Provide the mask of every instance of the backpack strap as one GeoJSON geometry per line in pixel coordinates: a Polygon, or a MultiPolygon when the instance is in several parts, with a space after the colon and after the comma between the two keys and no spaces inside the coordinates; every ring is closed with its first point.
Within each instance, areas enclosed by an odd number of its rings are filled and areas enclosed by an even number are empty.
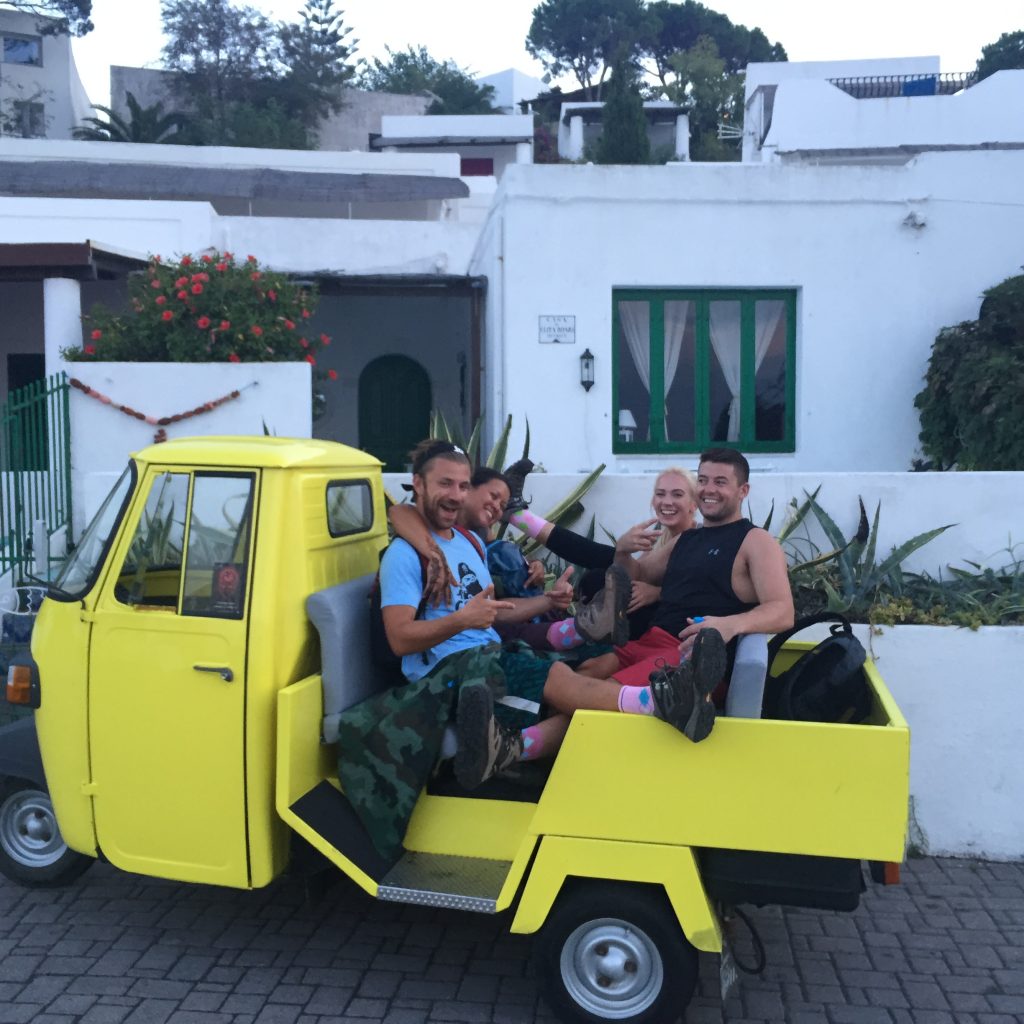
{"type": "Polygon", "coordinates": [[[460,534],[470,542],[486,567],[487,562],[485,553],[478,537],[474,532],[456,524],[453,529],[460,534]]]}
{"type": "Polygon", "coordinates": [[[834,635],[841,632],[852,636],[852,628],[850,623],[841,613],[829,611],[824,611],[797,620],[791,628],[773,636],[768,645],[768,662],[769,668],[775,657],[786,641],[799,632],[813,625],[825,622],[833,623],[831,631],[834,635]]]}

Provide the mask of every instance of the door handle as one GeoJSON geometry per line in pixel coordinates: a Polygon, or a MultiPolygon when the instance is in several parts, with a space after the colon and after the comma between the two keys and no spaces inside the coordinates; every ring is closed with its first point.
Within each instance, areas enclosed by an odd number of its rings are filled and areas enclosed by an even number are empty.
{"type": "Polygon", "coordinates": [[[193,666],[195,671],[212,673],[217,674],[226,682],[232,682],[234,679],[233,671],[227,667],[202,664],[197,664],[193,666]]]}

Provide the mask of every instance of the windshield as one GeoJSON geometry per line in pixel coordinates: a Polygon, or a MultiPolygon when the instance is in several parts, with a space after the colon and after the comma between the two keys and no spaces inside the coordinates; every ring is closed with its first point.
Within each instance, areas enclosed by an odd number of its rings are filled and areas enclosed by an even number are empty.
{"type": "Polygon", "coordinates": [[[119,521],[134,482],[134,467],[130,465],[115,484],[82,536],[76,548],[66,561],[53,582],[50,596],[59,599],[78,599],[84,596],[94,583],[110,540],[119,521]]]}

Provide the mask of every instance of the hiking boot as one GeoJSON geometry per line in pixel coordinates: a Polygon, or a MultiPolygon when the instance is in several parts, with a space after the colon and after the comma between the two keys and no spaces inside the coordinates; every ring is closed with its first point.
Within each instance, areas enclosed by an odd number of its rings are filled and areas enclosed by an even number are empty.
{"type": "Polygon", "coordinates": [[[601,644],[610,643],[616,646],[622,646],[629,640],[629,624],[626,612],[630,601],[632,581],[625,569],[614,564],[606,571],[604,588],[588,603],[578,607],[575,618],[577,631],[587,642],[601,644]]]}
{"type": "Polygon", "coordinates": [[[520,733],[498,723],[493,716],[493,699],[490,688],[483,682],[474,682],[460,688],[456,717],[456,733],[458,745],[454,761],[454,773],[459,784],[465,789],[474,789],[487,779],[504,771],[517,763],[522,755],[523,745],[520,733]]]}
{"type": "Polygon", "coordinates": [[[526,477],[534,469],[534,464],[529,458],[522,458],[505,469],[503,474],[507,481],[510,489],[510,498],[506,505],[503,518],[507,521],[507,517],[516,512],[529,508],[529,502],[523,498],[523,491],[526,477]]]}
{"type": "Polygon", "coordinates": [[[694,742],[699,742],[708,736],[714,727],[715,709],[709,696],[725,674],[727,663],[726,645],[716,629],[703,629],[698,633],[690,658],[677,666],[668,666],[651,674],[649,680],[657,714],[661,718],[683,733],[694,742]]]}

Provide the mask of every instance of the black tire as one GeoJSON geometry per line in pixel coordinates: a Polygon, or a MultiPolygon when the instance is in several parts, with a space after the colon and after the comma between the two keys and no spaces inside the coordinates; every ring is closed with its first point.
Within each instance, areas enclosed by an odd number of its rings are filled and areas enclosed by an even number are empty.
{"type": "Polygon", "coordinates": [[[563,892],[534,944],[534,959],[543,994],[561,1020],[588,1023],[615,1021],[631,1024],[669,1024],[680,1019],[693,994],[698,974],[697,951],[686,939],[662,889],[635,884],[582,881],[563,892]]]}
{"type": "Polygon", "coordinates": [[[61,835],[49,794],[37,784],[25,780],[5,779],[0,782],[0,872],[11,880],[30,887],[45,887],[65,885],[77,878],[93,863],[93,859],[68,848],[61,835]]]}

